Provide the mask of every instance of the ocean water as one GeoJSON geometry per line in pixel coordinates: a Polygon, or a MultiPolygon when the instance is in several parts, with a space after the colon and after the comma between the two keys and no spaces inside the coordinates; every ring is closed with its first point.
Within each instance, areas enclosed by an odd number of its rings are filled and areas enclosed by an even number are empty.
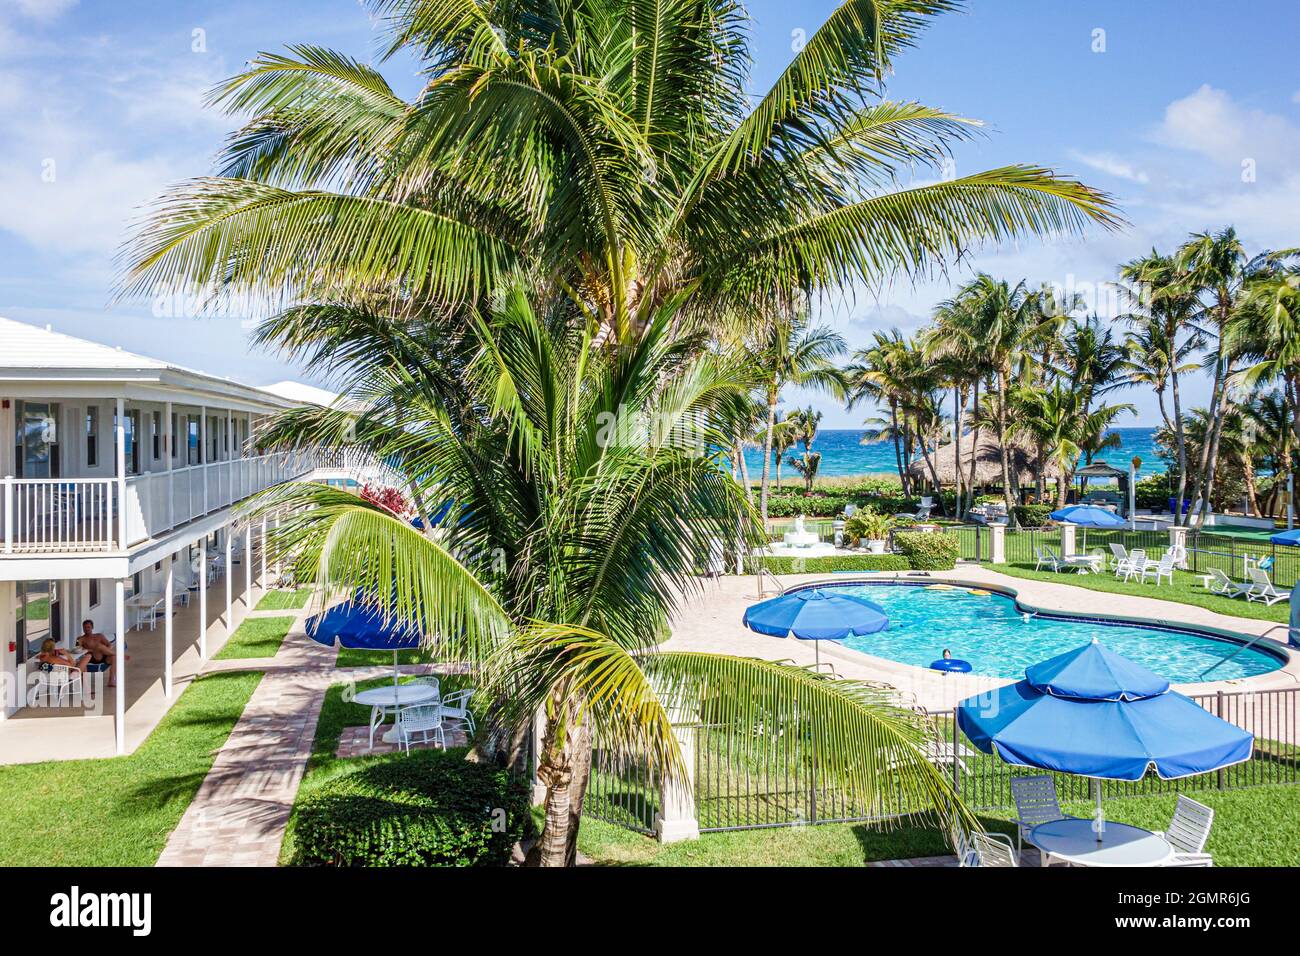
{"type": "MultiPolygon", "coordinates": [[[[880,474],[896,476],[897,470],[892,442],[886,441],[864,445],[860,443],[865,431],[857,429],[822,429],[818,433],[811,449],[822,454],[818,477],[866,474],[880,474]]],[[[1121,447],[1104,451],[1099,457],[1115,467],[1126,468],[1133,455],[1141,456],[1142,462],[1139,478],[1159,473],[1165,469],[1158,456],[1154,440],[1156,428],[1116,428],[1113,433],[1120,437],[1121,447]]],[[[762,470],[762,447],[746,450],[746,463],[752,480],[757,480],[762,470]]],[[[800,478],[786,460],[782,462],[782,482],[797,482],[800,478]]],[[[785,453],[787,458],[802,455],[802,445],[785,453]]]]}

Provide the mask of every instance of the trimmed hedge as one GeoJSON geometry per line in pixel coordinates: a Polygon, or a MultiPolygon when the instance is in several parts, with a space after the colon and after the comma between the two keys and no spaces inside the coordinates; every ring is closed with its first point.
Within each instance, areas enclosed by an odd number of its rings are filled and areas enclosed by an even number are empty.
{"type": "Polygon", "coordinates": [[[1014,511],[1017,524],[1022,527],[1033,528],[1042,527],[1050,521],[1050,514],[1055,509],[1050,505],[1038,504],[1015,506],[1014,511]]]}
{"type": "Polygon", "coordinates": [[[381,759],[323,784],[319,790],[300,801],[296,811],[293,864],[361,867],[422,866],[500,866],[508,863],[513,846],[524,836],[529,820],[527,790],[504,769],[465,761],[465,748],[446,750],[418,750],[381,759]]]}
{"type": "Polygon", "coordinates": [[[912,568],[903,556],[893,554],[871,555],[859,555],[818,556],[814,557],[767,556],[763,559],[765,567],[774,574],[826,573],[838,571],[906,571],[912,568]]]}
{"type": "Polygon", "coordinates": [[[917,570],[950,570],[954,568],[960,555],[960,539],[956,534],[941,532],[899,532],[894,534],[894,543],[910,568],[917,570]]]}

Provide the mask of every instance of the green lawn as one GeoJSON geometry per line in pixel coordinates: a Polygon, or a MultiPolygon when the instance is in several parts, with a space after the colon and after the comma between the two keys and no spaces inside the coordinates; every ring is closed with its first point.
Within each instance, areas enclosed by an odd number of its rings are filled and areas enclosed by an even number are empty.
{"type": "Polygon", "coordinates": [[[286,590],[273,590],[264,595],[257,605],[255,610],[264,611],[287,610],[295,610],[305,607],[311,595],[311,588],[301,588],[292,591],[286,590]]]}
{"type": "MultiPolygon", "coordinates": [[[[698,840],[662,846],[651,838],[586,817],[581,824],[579,849],[599,865],[682,866],[861,866],[873,861],[951,854],[945,836],[927,822],[918,820],[886,829],[858,824],[839,824],[707,833],[698,840]]],[[[1300,866],[1300,786],[1278,785],[1241,790],[1198,793],[1195,798],[1217,810],[1208,849],[1218,866],[1300,866]]],[[[1152,829],[1165,829],[1173,813],[1175,795],[1107,800],[1106,818],[1152,829]]],[[[1013,834],[1009,813],[980,817],[987,828],[1013,834]]],[[[1091,816],[1091,804],[1066,804],[1065,813],[1091,816]]]]}
{"type": "MultiPolygon", "coordinates": [[[[393,655],[392,651],[360,650],[340,647],[335,666],[341,668],[392,665],[393,655]]],[[[411,665],[432,662],[431,650],[426,649],[414,649],[398,651],[398,664],[411,665]]]]}
{"type": "Polygon", "coordinates": [[[1189,572],[1175,571],[1172,586],[1166,581],[1157,586],[1151,582],[1124,581],[1117,579],[1110,573],[1081,575],[1070,571],[1034,571],[1034,561],[989,565],[991,569],[1011,576],[1071,585],[1096,591],[1129,594],[1197,606],[1226,615],[1278,622],[1288,621],[1289,603],[1282,602],[1269,607],[1260,602],[1248,602],[1243,598],[1232,599],[1208,593],[1202,586],[1199,576],[1189,572]]]}
{"type": "MultiPolygon", "coordinates": [[[[401,759],[399,755],[354,758],[339,760],[335,756],[343,729],[352,726],[367,726],[370,708],[345,700],[345,692],[350,686],[353,691],[362,691],[391,681],[391,677],[381,677],[351,684],[341,683],[331,686],[326,693],[318,721],[307,768],[295,799],[297,802],[329,780],[343,774],[351,773],[377,760],[401,759]]],[[[281,865],[286,865],[294,856],[294,822],[291,817],[280,855],[281,865]]],[[[458,675],[440,675],[441,690],[446,694],[465,685],[468,678],[458,675]]],[[[412,679],[406,676],[402,682],[412,679]]]]}
{"type": "Polygon", "coordinates": [[[284,616],[277,617],[247,618],[236,630],[219,652],[214,655],[214,659],[223,660],[273,657],[277,652],[294,621],[294,617],[284,616]]]}
{"type": "Polygon", "coordinates": [[[152,866],[189,803],[261,678],[261,673],[213,674],[194,681],[135,754],[110,759],[65,761],[0,767],[0,866],[152,866]]]}

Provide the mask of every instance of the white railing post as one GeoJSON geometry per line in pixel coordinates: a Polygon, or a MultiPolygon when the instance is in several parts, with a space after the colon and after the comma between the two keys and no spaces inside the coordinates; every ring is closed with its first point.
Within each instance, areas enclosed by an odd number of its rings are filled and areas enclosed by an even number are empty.
{"type": "Polygon", "coordinates": [[[13,503],[14,479],[12,475],[6,475],[4,479],[3,498],[4,546],[5,553],[13,552],[13,503]]]}
{"type": "Polygon", "coordinates": [[[208,483],[208,463],[206,459],[208,443],[207,438],[207,423],[208,419],[206,406],[200,406],[200,427],[198,465],[202,467],[202,513],[206,513],[210,510],[209,506],[208,483]]]}
{"type": "Polygon", "coordinates": [[[167,526],[169,530],[180,522],[176,522],[173,466],[174,436],[172,426],[173,407],[171,402],[166,402],[163,418],[163,452],[167,477],[167,526]]]}

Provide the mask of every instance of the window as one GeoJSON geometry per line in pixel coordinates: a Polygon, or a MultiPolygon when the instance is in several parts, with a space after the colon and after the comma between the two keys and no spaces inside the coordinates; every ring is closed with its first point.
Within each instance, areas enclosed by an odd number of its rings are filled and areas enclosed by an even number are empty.
{"type": "Polygon", "coordinates": [[[97,607],[100,603],[100,583],[98,579],[89,579],[88,600],[89,607],[97,607]]]}
{"type": "Polygon", "coordinates": [[[196,465],[200,463],[200,424],[199,417],[195,415],[188,415],[187,420],[187,464],[196,465]]]}
{"type": "Polygon", "coordinates": [[[162,413],[158,411],[151,412],[151,424],[152,456],[154,460],[160,460],[162,457],[162,413]]]}
{"type": "Polygon", "coordinates": [[[169,452],[174,461],[179,457],[180,444],[178,437],[180,433],[178,429],[179,423],[179,414],[174,412],[171,415],[171,421],[170,444],[169,452]]]}
{"type": "Polygon", "coordinates": [[[54,581],[17,582],[16,643],[19,663],[32,659],[38,654],[45,639],[52,638],[59,644],[62,639],[62,633],[58,583],[54,581]]]}
{"type": "Polygon", "coordinates": [[[86,467],[92,468],[97,466],[99,418],[97,406],[88,406],[86,411],[85,426],[86,448],[86,467]]]}

